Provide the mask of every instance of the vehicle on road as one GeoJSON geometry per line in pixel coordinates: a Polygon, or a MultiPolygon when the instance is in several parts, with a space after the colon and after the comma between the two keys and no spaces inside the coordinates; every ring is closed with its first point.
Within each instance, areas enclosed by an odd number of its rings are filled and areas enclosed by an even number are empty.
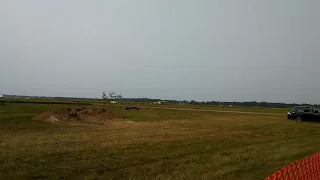
{"type": "Polygon", "coordinates": [[[320,122],[320,110],[310,106],[295,106],[288,111],[287,116],[288,119],[292,119],[300,122],[303,121],[316,121],[320,122]]]}

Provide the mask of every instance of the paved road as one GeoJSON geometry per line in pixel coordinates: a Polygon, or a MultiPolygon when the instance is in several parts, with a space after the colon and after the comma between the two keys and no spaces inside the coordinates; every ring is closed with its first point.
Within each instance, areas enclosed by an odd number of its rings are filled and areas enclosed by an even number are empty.
{"type": "MultiPolygon", "coordinates": [[[[285,114],[275,113],[271,113],[255,112],[237,111],[228,111],[222,110],[204,109],[186,108],[167,107],[151,106],[140,106],[138,107],[145,108],[162,109],[173,110],[190,111],[196,111],[209,112],[213,112],[230,113],[247,114],[259,115],[263,115],[280,116],[285,116],[285,114]]],[[[121,106],[123,105],[119,105],[117,106],[121,106]]]]}

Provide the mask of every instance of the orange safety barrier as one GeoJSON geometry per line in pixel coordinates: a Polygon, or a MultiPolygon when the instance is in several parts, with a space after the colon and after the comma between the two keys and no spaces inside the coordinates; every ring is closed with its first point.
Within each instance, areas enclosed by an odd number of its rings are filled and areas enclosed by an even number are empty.
{"type": "Polygon", "coordinates": [[[318,153],[312,156],[308,157],[307,157],[299,161],[297,161],[291,164],[290,165],[279,170],[270,176],[264,179],[267,180],[320,180],[320,153],[318,153]]]}

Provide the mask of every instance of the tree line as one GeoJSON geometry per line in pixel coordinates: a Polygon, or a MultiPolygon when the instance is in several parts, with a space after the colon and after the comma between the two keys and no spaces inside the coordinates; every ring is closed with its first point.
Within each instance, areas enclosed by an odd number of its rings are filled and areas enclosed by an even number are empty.
{"type": "MultiPolygon", "coordinates": [[[[189,101],[185,100],[181,101],[177,100],[165,100],[161,99],[145,98],[126,98],[120,93],[112,92],[106,93],[108,92],[104,91],[100,99],[98,98],[89,98],[67,97],[58,97],[36,96],[31,96],[9,95],[3,95],[4,98],[33,98],[44,99],[67,100],[113,100],[129,102],[138,102],[151,103],[159,101],[163,101],[167,104],[183,104],[206,105],[216,106],[239,107],[254,107],[277,108],[290,108],[294,106],[304,105],[307,106],[313,106],[319,108],[320,108],[320,104],[311,104],[303,103],[305,104],[292,103],[270,102],[264,102],[250,101],[246,102],[226,101],[197,101],[193,100],[189,101]]],[[[2,102],[1,100],[0,98],[0,102],[2,102]]]]}

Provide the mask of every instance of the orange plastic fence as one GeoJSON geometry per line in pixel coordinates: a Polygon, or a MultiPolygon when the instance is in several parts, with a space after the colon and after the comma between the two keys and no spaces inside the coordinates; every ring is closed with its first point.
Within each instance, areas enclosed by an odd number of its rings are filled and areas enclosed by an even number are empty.
{"type": "Polygon", "coordinates": [[[299,161],[297,161],[293,163],[288,166],[281,169],[265,179],[266,180],[320,180],[320,153],[318,153],[312,156],[308,157],[307,157],[299,161]]]}

